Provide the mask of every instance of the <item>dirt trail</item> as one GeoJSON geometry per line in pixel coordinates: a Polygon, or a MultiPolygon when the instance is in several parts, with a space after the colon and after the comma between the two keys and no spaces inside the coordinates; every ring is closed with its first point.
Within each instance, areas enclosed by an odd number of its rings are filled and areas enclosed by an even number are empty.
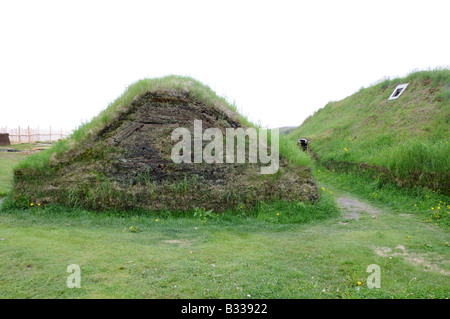
{"type": "MultiPolygon", "coordinates": [[[[397,257],[402,258],[405,262],[415,266],[421,267],[423,271],[432,271],[440,273],[446,276],[450,276],[450,271],[444,269],[438,265],[438,262],[442,262],[443,258],[434,256],[432,253],[428,252],[410,251],[413,249],[408,249],[402,243],[393,242],[391,247],[379,246],[375,245],[371,246],[375,254],[379,256],[391,259],[397,257]]],[[[338,195],[336,201],[342,213],[343,221],[338,223],[342,225],[347,225],[350,220],[359,221],[362,214],[369,214],[373,219],[375,219],[383,214],[386,218],[389,213],[384,214],[383,212],[369,204],[360,201],[354,198],[348,197],[344,195],[338,195]]],[[[406,214],[400,214],[399,217],[404,218],[406,214]]]]}
{"type": "Polygon", "coordinates": [[[337,198],[337,202],[340,208],[343,213],[343,217],[347,219],[353,219],[358,221],[360,217],[360,214],[364,213],[371,214],[372,218],[376,218],[378,214],[381,214],[382,212],[370,205],[355,199],[342,196],[337,198]]]}
{"type": "Polygon", "coordinates": [[[422,266],[424,269],[424,271],[435,271],[447,276],[450,276],[450,271],[447,271],[441,268],[437,265],[427,260],[427,255],[419,253],[412,253],[407,250],[405,246],[401,245],[397,245],[394,249],[387,247],[372,247],[377,255],[382,257],[386,257],[390,258],[400,256],[404,258],[404,260],[410,264],[417,266],[422,266]]]}

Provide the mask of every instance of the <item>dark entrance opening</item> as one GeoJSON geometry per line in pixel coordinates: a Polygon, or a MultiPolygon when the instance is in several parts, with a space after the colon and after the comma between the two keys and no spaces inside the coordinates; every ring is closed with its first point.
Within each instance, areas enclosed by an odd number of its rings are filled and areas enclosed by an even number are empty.
{"type": "Polygon", "coordinates": [[[401,93],[403,90],[403,88],[398,88],[400,89],[397,89],[393,95],[393,97],[398,97],[401,93]]]}
{"type": "Polygon", "coordinates": [[[307,139],[303,138],[300,138],[297,143],[297,145],[301,147],[303,151],[307,151],[308,147],[308,143],[307,139]]]}

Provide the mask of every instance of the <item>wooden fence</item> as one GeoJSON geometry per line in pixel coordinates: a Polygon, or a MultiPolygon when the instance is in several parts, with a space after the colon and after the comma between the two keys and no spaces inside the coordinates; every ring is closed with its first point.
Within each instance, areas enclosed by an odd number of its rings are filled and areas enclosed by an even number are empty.
{"type": "Polygon", "coordinates": [[[61,128],[52,128],[51,126],[48,128],[39,128],[22,127],[20,126],[16,128],[2,127],[0,129],[0,133],[9,133],[9,137],[11,144],[29,143],[41,141],[42,142],[50,142],[65,138],[69,136],[70,132],[61,128]]]}

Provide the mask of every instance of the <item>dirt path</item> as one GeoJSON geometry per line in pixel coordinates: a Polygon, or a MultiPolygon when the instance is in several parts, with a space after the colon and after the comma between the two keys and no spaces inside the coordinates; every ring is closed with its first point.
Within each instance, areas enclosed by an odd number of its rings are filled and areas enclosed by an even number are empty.
{"type": "Polygon", "coordinates": [[[447,271],[441,268],[437,265],[427,260],[428,255],[421,253],[413,253],[409,252],[407,248],[403,245],[398,244],[394,249],[387,247],[374,247],[374,250],[377,255],[383,257],[387,257],[391,259],[395,257],[401,256],[408,263],[415,266],[419,266],[423,267],[424,271],[433,271],[438,272],[446,276],[450,276],[450,271],[447,271]]]}
{"type": "MultiPolygon", "coordinates": [[[[370,214],[372,218],[376,219],[378,214],[382,214],[382,212],[370,205],[362,202],[356,199],[343,196],[339,196],[336,200],[342,212],[345,219],[352,219],[358,221],[361,214],[370,214]]],[[[342,225],[346,223],[341,222],[342,225]]]]}
{"type": "MultiPolygon", "coordinates": [[[[411,215],[402,214],[394,215],[388,211],[383,211],[369,204],[352,197],[350,193],[336,192],[336,201],[340,209],[343,220],[338,223],[341,225],[348,225],[352,222],[356,222],[361,225],[367,226],[370,218],[362,218],[366,215],[374,219],[378,219],[378,223],[374,224],[370,223],[374,227],[384,224],[384,229],[379,228],[384,235],[390,232],[390,225],[396,225],[395,227],[402,229],[410,229],[410,233],[416,236],[420,232],[429,232],[420,244],[425,245],[427,249],[421,250],[416,247],[407,248],[408,242],[412,236],[406,235],[407,242],[401,239],[396,238],[391,241],[379,242],[374,242],[370,247],[376,255],[391,260],[394,258],[400,258],[409,264],[418,267],[423,271],[437,272],[446,276],[450,276],[450,272],[448,269],[448,259],[433,250],[431,243],[434,239],[433,233],[435,232],[435,228],[421,226],[420,229],[413,230],[416,226],[412,224],[411,218],[406,218],[411,215]]],[[[444,245],[448,246],[448,242],[444,242],[441,239],[439,244],[435,243],[433,245],[444,245]]]]}

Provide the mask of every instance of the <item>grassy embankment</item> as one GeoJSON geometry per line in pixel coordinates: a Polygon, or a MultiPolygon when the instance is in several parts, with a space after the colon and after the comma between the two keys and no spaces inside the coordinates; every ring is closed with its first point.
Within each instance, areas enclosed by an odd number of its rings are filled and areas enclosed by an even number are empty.
{"type": "Polygon", "coordinates": [[[310,139],[310,147],[323,164],[330,168],[371,172],[375,177],[410,188],[423,187],[450,196],[450,70],[424,71],[413,73],[404,78],[383,81],[368,88],[363,88],[358,92],[340,101],[328,103],[325,107],[317,111],[289,136],[293,139],[304,137],[310,139]],[[396,86],[402,83],[410,84],[398,99],[387,101],[396,86]]]}
{"type": "MultiPolygon", "coordinates": [[[[13,182],[13,176],[12,172],[14,167],[21,161],[25,158],[25,155],[21,153],[9,152],[0,152],[0,198],[5,197],[11,189],[13,182]]],[[[21,149],[25,149],[30,147],[30,144],[21,144],[23,145],[4,146],[0,146],[0,149],[6,149],[10,148],[21,149]]]]}

